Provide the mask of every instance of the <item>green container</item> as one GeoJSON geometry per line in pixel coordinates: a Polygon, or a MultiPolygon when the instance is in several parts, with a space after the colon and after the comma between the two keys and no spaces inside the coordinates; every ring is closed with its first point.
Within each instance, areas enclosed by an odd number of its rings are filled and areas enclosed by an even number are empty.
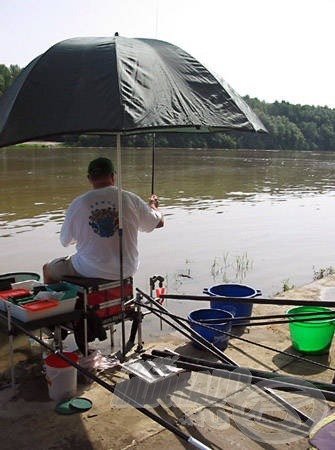
{"type": "Polygon", "coordinates": [[[62,298],[59,300],[63,300],[72,299],[76,297],[77,297],[77,290],[75,286],[71,284],[64,281],[54,284],[50,284],[46,285],[47,292],[48,291],[62,292],[63,294],[62,298]]]}
{"type": "Polygon", "coordinates": [[[325,316],[314,316],[310,313],[333,312],[331,309],[323,307],[314,307],[305,306],[301,307],[296,307],[287,311],[288,320],[313,319],[308,321],[298,321],[289,323],[290,336],[291,338],[293,348],[301,352],[313,354],[322,353],[329,349],[332,341],[335,329],[335,319],[329,319],[325,316]],[[305,316],[301,315],[296,317],[292,316],[295,314],[302,314],[304,313],[309,313],[305,316]]]}

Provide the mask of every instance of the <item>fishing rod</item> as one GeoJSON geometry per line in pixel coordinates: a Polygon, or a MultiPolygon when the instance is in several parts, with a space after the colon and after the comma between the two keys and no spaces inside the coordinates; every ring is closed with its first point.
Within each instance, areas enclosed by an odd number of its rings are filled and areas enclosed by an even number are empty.
{"type": "Polygon", "coordinates": [[[237,297],[209,296],[201,295],[203,296],[172,294],[162,294],[159,298],[166,299],[205,301],[232,301],[240,303],[267,304],[272,304],[278,306],[284,305],[303,306],[320,306],[335,307],[335,301],[329,301],[307,300],[285,299],[277,299],[259,298],[251,297],[253,298],[237,297]]]}
{"type": "MultiPolygon", "coordinates": [[[[155,315],[163,320],[186,337],[200,344],[202,348],[208,351],[218,358],[222,362],[227,362],[234,367],[238,367],[237,363],[229,358],[221,351],[210,342],[202,337],[202,336],[187,325],[178,317],[170,316],[183,329],[179,328],[165,317],[170,314],[161,304],[151,297],[146,294],[138,288],[135,289],[138,293],[137,297],[141,296],[145,298],[150,302],[154,304],[158,307],[159,311],[142,302],[140,302],[136,298],[135,303],[139,304],[152,311],[155,315]],[[160,312],[166,313],[163,316],[160,312]]],[[[304,415],[297,409],[269,389],[261,389],[268,394],[272,399],[276,401],[286,408],[288,411],[297,413],[302,420],[311,420],[310,418],[304,415]]]]}
{"type": "Polygon", "coordinates": [[[161,305],[152,297],[146,294],[138,288],[135,288],[139,295],[145,298],[150,302],[156,305],[159,308],[153,308],[147,304],[142,302],[137,298],[135,299],[134,303],[138,305],[146,308],[173,328],[180,332],[184,336],[188,339],[190,339],[197,343],[198,345],[211,353],[223,362],[236,366],[238,364],[226,355],[220,350],[198,333],[189,326],[181,319],[183,318],[175,317],[171,314],[161,305]],[[176,327],[176,325],[164,316],[170,316],[181,328],[176,327]]]}
{"type": "MultiPolygon", "coordinates": [[[[300,318],[292,319],[280,320],[253,322],[249,324],[247,324],[248,327],[257,326],[263,326],[275,324],[286,324],[299,322],[300,323],[318,323],[319,321],[323,321],[327,320],[332,321],[330,320],[335,320],[335,314],[327,319],[323,318],[300,318]]],[[[239,324],[232,324],[232,326],[239,326],[239,324]]]]}
{"type": "Polygon", "coordinates": [[[308,383],[317,389],[321,390],[330,391],[335,393],[335,385],[314,380],[308,380],[278,373],[248,368],[240,366],[238,369],[226,364],[209,360],[182,355],[176,352],[167,349],[163,350],[158,350],[154,349],[150,352],[153,356],[165,358],[165,357],[172,358],[172,362],[177,358],[182,361],[187,362],[201,366],[209,366],[214,369],[221,369],[238,371],[240,370],[245,373],[249,373],[253,376],[261,377],[265,379],[284,379],[287,383],[297,384],[308,383]]]}
{"type": "MultiPolygon", "coordinates": [[[[255,385],[260,380],[257,380],[255,375],[250,374],[250,378],[248,380],[249,372],[245,372],[246,368],[241,371],[229,365],[222,365],[217,369],[220,369],[218,374],[218,370],[213,368],[209,372],[207,367],[204,365],[194,364],[180,358],[176,359],[177,353],[175,357],[171,354],[164,356],[155,356],[152,351],[152,355],[142,354],[141,357],[144,361],[155,361],[158,369],[160,365],[168,364],[185,370],[210,373],[210,375],[219,376],[241,382],[246,384],[255,385]],[[234,375],[240,374],[243,376],[237,379],[231,376],[227,373],[223,373],[224,367],[229,367],[228,372],[234,371],[234,375]]],[[[269,387],[263,385],[270,380],[260,377],[262,386],[257,386],[278,402],[280,405],[285,407],[285,409],[290,411],[294,416],[298,415],[303,424],[311,426],[315,423],[315,421],[297,408],[286,401],[272,389],[273,387],[279,389],[279,385],[269,387]]],[[[290,391],[301,390],[301,385],[294,385],[291,381],[289,389],[285,384],[281,390],[290,391]]],[[[210,363],[208,367],[212,367],[210,363]]],[[[295,422],[295,427],[298,427],[295,422]]]]}
{"type": "MultiPolygon", "coordinates": [[[[55,350],[41,339],[36,336],[17,323],[12,322],[13,325],[30,338],[33,339],[48,350],[76,369],[76,370],[97,383],[107,390],[115,395],[160,425],[173,433],[196,448],[203,450],[210,450],[212,449],[190,435],[183,432],[178,428],[152,412],[130,397],[115,386],[109,384],[78,364],[74,362],[63,354],[60,350],[55,350]]],[[[0,315],[0,318],[4,320],[4,317],[0,315]]]]}
{"type": "MultiPolygon", "coordinates": [[[[327,320],[335,318],[335,311],[328,310],[330,311],[303,312],[299,313],[290,313],[289,316],[291,318],[307,317],[307,320],[313,320],[308,318],[311,316],[315,316],[318,321],[322,319],[327,320]]],[[[232,322],[232,323],[242,321],[253,321],[266,319],[287,318],[288,316],[287,314],[276,314],[272,315],[247,316],[238,316],[230,318],[226,318],[223,320],[232,322]]],[[[214,323],[217,322],[221,322],[222,320],[221,318],[215,318],[211,319],[202,319],[201,321],[205,323],[208,322],[214,323]]]]}
{"type": "Polygon", "coordinates": [[[250,317],[253,321],[249,323],[248,321],[248,317],[242,317],[224,318],[202,319],[196,322],[201,325],[212,325],[219,324],[225,322],[231,322],[233,327],[237,327],[246,326],[250,327],[255,326],[261,326],[281,324],[297,323],[316,323],[322,321],[335,321],[335,313],[333,313],[327,317],[323,316],[319,317],[315,317],[314,313],[312,317],[307,318],[302,315],[304,317],[298,318],[290,318],[293,316],[281,316],[286,318],[283,320],[262,320],[259,322],[254,322],[260,317],[250,317]]]}
{"type": "MultiPolygon", "coordinates": [[[[335,371],[335,368],[307,358],[289,353],[289,352],[278,350],[272,347],[262,344],[258,343],[226,331],[216,329],[205,324],[199,322],[195,322],[197,326],[200,326],[215,332],[215,333],[225,335],[231,338],[234,338],[259,347],[268,350],[291,357],[294,359],[298,360],[330,370],[335,371]]],[[[183,326],[185,322],[190,324],[189,320],[171,313],[152,299],[150,300],[159,308],[158,310],[147,305],[143,303],[137,303],[152,311],[154,314],[158,315],[161,313],[168,316],[183,326]]],[[[194,330],[190,329],[191,337],[188,335],[187,337],[192,340],[194,340],[193,336],[194,330]]],[[[171,322],[166,322],[168,323],[173,327],[180,331],[180,330],[172,325],[171,322]]],[[[205,340],[205,345],[208,345],[209,341],[205,340]]],[[[150,299],[150,297],[144,294],[145,298],[150,299]]],[[[138,287],[136,291],[140,291],[138,287]]],[[[214,345],[213,347],[218,350],[214,345]]],[[[221,353],[227,358],[221,351],[221,353]]],[[[163,320],[167,321],[166,318],[163,320]]],[[[238,364],[234,363],[236,366],[238,364]]]]}
{"type": "Polygon", "coordinates": [[[172,355],[169,357],[162,358],[166,361],[172,362],[176,367],[198,372],[207,372],[212,375],[216,375],[236,381],[254,384],[262,383],[262,388],[279,389],[288,392],[294,392],[298,394],[309,396],[315,396],[320,397],[320,392],[327,401],[335,402],[335,392],[317,388],[315,386],[306,384],[306,382],[302,383],[302,381],[295,383],[291,380],[286,380],[284,377],[280,380],[275,378],[271,379],[262,377],[263,376],[252,375],[250,371],[245,372],[245,369],[238,367],[234,368],[228,365],[224,367],[214,367],[210,364],[208,365],[192,363],[185,360],[173,359],[172,355]],[[264,381],[269,381],[269,386],[264,386],[264,381]]]}

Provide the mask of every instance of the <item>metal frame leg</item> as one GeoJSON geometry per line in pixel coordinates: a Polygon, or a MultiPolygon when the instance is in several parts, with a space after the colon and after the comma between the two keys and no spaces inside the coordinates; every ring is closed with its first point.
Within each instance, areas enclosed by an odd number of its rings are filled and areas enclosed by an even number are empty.
{"type": "Polygon", "coordinates": [[[54,345],[57,350],[63,351],[62,339],[61,330],[61,326],[57,325],[56,324],[54,331],[54,345]]]}
{"type": "MultiPolygon", "coordinates": [[[[138,318],[138,328],[137,333],[138,345],[136,351],[139,352],[141,351],[143,347],[142,334],[142,319],[143,319],[141,310],[141,306],[139,304],[136,306],[138,318]]],[[[140,295],[139,292],[136,296],[136,300],[139,300],[140,295]]]]}
{"type": "MultiPolygon", "coordinates": [[[[40,344],[39,346],[40,356],[42,360],[43,358],[43,348],[40,344]]],[[[40,328],[39,331],[39,337],[42,342],[43,339],[43,335],[42,328],[40,328]]]]}
{"type": "Polygon", "coordinates": [[[84,295],[84,335],[85,355],[83,356],[87,357],[88,355],[88,337],[87,318],[87,308],[88,302],[87,295],[87,291],[85,288],[84,292],[83,297],[84,295]]]}
{"type": "Polygon", "coordinates": [[[115,333],[114,325],[112,322],[109,326],[110,336],[110,343],[111,353],[113,349],[114,347],[114,331],[115,333]]]}
{"type": "Polygon", "coordinates": [[[10,305],[6,303],[7,310],[7,314],[8,334],[9,354],[9,359],[11,378],[11,386],[13,390],[15,387],[15,376],[14,355],[14,348],[13,337],[11,319],[11,314],[10,305]]]}

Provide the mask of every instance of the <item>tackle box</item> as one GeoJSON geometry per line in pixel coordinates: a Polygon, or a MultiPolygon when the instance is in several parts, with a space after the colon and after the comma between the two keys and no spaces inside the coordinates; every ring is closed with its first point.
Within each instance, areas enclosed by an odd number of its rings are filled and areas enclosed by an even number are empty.
{"type": "Polygon", "coordinates": [[[28,280],[12,284],[12,290],[0,291],[0,310],[5,311],[10,307],[11,316],[23,322],[27,322],[41,319],[74,311],[77,298],[77,291],[73,286],[68,283],[63,282],[55,285],[45,285],[35,280],[28,280]],[[19,305],[8,301],[8,297],[15,297],[16,292],[21,292],[22,295],[32,293],[35,287],[41,287],[45,287],[42,293],[35,295],[36,300],[30,303],[19,305]]]}

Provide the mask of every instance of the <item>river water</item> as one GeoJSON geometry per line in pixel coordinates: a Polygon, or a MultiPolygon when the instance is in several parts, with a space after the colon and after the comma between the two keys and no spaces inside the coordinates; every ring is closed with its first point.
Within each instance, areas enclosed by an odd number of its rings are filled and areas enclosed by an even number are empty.
{"type": "MultiPolygon", "coordinates": [[[[155,154],[154,173],[154,189],[160,199],[161,208],[166,217],[166,227],[149,234],[140,234],[141,266],[135,278],[136,286],[148,289],[150,276],[163,275],[170,293],[201,294],[204,287],[225,282],[242,282],[262,291],[263,295],[270,296],[281,290],[284,285],[297,286],[312,281],[315,271],[335,265],[332,248],[335,220],[332,213],[335,191],[335,154],[328,152],[306,152],[239,150],[157,149],[155,154]]],[[[16,148],[0,150],[1,172],[0,227],[1,256],[0,273],[27,270],[40,273],[42,264],[50,258],[73,252],[73,248],[63,250],[58,241],[58,234],[65,210],[72,199],[89,188],[86,176],[87,163],[99,154],[115,159],[115,149],[16,148]]],[[[135,192],[145,199],[150,195],[152,179],[152,149],[125,149],[122,155],[122,183],[124,188],[135,192]]]]}
{"type": "MultiPolygon", "coordinates": [[[[152,176],[152,149],[124,149],[122,156],[122,183],[124,188],[136,192],[145,200],[150,196],[152,180],[166,221],[165,227],[149,234],[141,233],[139,240],[141,264],[135,278],[135,286],[149,292],[149,278],[154,275],[164,276],[168,292],[189,295],[201,295],[204,288],[227,282],[239,282],[261,290],[264,296],[271,296],[282,290],[284,286],[297,286],[312,282],[315,272],[334,266],[333,247],[335,224],[333,209],[335,198],[335,154],[328,152],[304,152],[241,150],[156,149],[154,171],[152,176]]],[[[89,161],[98,156],[108,156],[116,161],[115,149],[81,148],[67,149],[49,147],[0,149],[1,172],[0,223],[0,238],[1,248],[0,273],[30,271],[41,273],[42,264],[49,259],[73,252],[73,248],[63,249],[58,241],[59,232],[66,208],[73,198],[89,189],[86,172],[89,161]]],[[[181,314],[201,306],[192,302],[169,300],[168,308],[181,314]]]]}

